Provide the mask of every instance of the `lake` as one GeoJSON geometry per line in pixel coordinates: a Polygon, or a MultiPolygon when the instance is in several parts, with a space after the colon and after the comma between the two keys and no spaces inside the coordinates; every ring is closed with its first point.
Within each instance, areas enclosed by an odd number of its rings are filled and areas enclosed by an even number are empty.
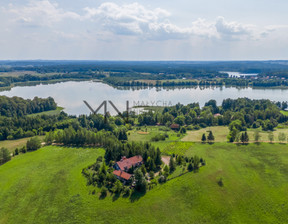
{"type": "MultiPolygon", "coordinates": [[[[71,81],[46,85],[42,84],[35,86],[22,86],[14,87],[10,90],[0,92],[0,95],[10,96],[8,97],[17,96],[27,99],[32,99],[36,96],[43,98],[49,97],[49,96],[53,97],[58,105],[64,107],[65,112],[72,115],[88,114],[91,112],[82,100],[86,100],[94,110],[105,100],[111,100],[116,107],[121,111],[126,110],[126,101],[129,101],[129,107],[147,105],[151,106],[155,105],[162,106],[167,106],[174,105],[178,103],[186,104],[195,102],[199,102],[201,107],[202,106],[211,99],[215,99],[220,106],[223,100],[229,98],[235,99],[241,97],[247,97],[253,99],[269,99],[273,101],[288,101],[288,89],[257,89],[247,88],[225,87],[198,88],[168,89],[159,88],[141,89],[118,89],[100,82],[84,81],[78,82],[71,81]]],[[[113,107],[109,104],[107,104],[108,111],[115,115],[113,107]]],[[[103,108],[98,111],[103,113],[103,108]]]]}

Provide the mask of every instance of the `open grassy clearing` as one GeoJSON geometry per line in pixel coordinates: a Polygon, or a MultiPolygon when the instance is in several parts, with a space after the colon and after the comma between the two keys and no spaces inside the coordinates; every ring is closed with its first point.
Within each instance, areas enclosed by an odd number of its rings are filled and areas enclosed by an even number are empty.
{"type": "MultiPolygon", "coordinates": [[[[147,101],[149,102],[136,101],[135,104],[138,104],[133,107],[135,108],[139,108],[144,110],[147,111],[151,110],[158,113],[162,113],[164,109],[164,106],[152,106],[152,104],[157,104],[157,101],[147,101]],[[143,104],[145,105],[145,103],[151,105],[149,106],[140,106],[143,104]]],[[[165,102],[163,102],[167,104],[169,103],[165,102]]],[[[161,103],[163,104],[162,100],[161,103]]]]}
{"type": "Polygon", "coordinates": [[[32,114],[26,116],[34,117],[40,115],[38,116],[45,115],[51,115],[51,116],[55,115],[59,115],[64,108],[62,107],[57,107],[56,110],[45,111],[43,112],[32,114]]]}
{"type": "MultiPolygon", "coordinates": [[[[11,153],[17,148],[21,149],[20,148],[26,145],[27,140],[28,140],[32,137],[27,137],[29,138],[25,138],[14,140],[10,140],[0,141],[0,148],[2,147],[7,148],[11,153]]],[[[44,140],[45,136],[37,136],[42,140],[44,140]]]]}
{"type": "Polygon", "coordinates": [[[288,116],[288,111],[284,110],[279,111],[284,115],[288,116]]]}
{"type": "Polygon", "coordinates": [[[170,181],[163,185],[159,185],[142,197],[136,199],[132,203],[128,198],[109,196],[100,201],[97,194],[91,194],[93,187],[87,187],[85,178],[81,174],[81,169],[94,162],[96,158],[105,152],[101,149],[66,148],[51,146],[43,148],[37,151],[21,155],[0,167],[0,223],[128,223],[244,223],[285,223],[288,219],[288,204],[287,200],[288,180],[288,152],[287,145],[262,143],[260,145],[250,144],[246,146],[225,143],[205,144],[194,143],[184,154],[190,156],[197,154],[206,160],[207,165],[200,169],[199,173],[189,173],[170,181]],[[223,179],[224,186],[220,187],[217,182],[219,178],[223,179]]]}
{"type": "MultiPolygon", "coordinates": [[[[188,142],[201,142],[201,138],[203,133],[205,133],[207,138],[208,132],[206,132],[210,130],[212,131],[215,138],[215,142],[227,142],[227,136],[229,133],[229,128],[225,126],[217,126],[213,127],[208,127],[203,129],[192,131],[187,131],[187,135],[183,137],[181,141],[188,142]]],[[[278,143],[279,141],[278,139],[279,133],[283,133],[287,136],[285,143],[287,143],[288,141],[288,128],[276,128],[273,132],[274,137],[274,141],[272,142],[278,143]]],[[[260,142],[269,142],[269,137],[268,139],[269,132],[258,129],[260,132],[260,142]]],[[[248,129],[247,132],[248,133],[250,142],[254,142],[254,137],[255,129],[248,129]]]]}
{"type": "Polygon", "coordinates": [[[228,127],[224,126],[217,126],[213,127],[208,127],[203,129],[192,131],[187,131],[187,135],[181,139],[183,140],[181,141],[199,142],[201,142],[201,138],[203,134],[204,132],[207,138],[208,135],[208,131],[212,131],[215,138],[215,142],[223,142],[227,141],[227,135],[229,134],[229,130],[228,127]]]}
{"type": "Polygon", "coordinates": [[[170,136],[164,141],[176,141],[180,139],[181,139],[181,137],[176,135],[179,133],[171,130],[164,131],[166,130],[163,130],[167,127],[161,126],[148,126],[145,128],[146,127],[141,127],[140,130],[137,130],[137,128],[135,128],[132,130],[128,132],[128,140],[131,141],[150,141],[152,137],[158,134],[167,134],[170,136]]]}
{"type": "Polygon", "coordinates": [[[185,155],[186,151],[190,149],[194,144],[195,143],[189,142],[173,142],[168,145],[163,146],[163,147],[159,149],[161,149],[163,154],[170,155],[174,154],[177,155],[185,155]]]}

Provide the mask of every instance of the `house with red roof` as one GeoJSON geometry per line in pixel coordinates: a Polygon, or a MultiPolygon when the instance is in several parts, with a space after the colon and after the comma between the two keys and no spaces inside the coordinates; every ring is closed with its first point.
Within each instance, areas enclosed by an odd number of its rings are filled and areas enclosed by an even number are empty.
{"type": "Polygon", "coordinates": [[[142,156],[138,155],[133,157],[127,158],[124,156],[123,155],[122,159],[115,164],[114,167],[116,170],[120,170],[126,172],[132,167],[136,168],[137,167],[141,166],[143,164],[143,160],[142,156]]]}
{"type": "Polygon", "coordinates": [[[127,159],[124,155],[121,160],[115,163],[114,168],[113,174],[121,181],[125,183],[131,180],[132,174],[126,173],[130,170],[129,169],[133,167],[134,168],[141,166],[143,164],[143,160],[142,156],[136,156],[128,158],[127,159]]]}
{"type": "Polygon", "coordinates": [[[132,175],[120,170],[114,170],[113,173],[120,181],[126,182],[130,180],[132,176],[132,175]]]}
{"type": "Polygon", "coordinates": [[[180,129],[180,125],[178,124],[173,123],[173,124],[170,125],[170,128],[174,130],[179,130],[180,129]]]}

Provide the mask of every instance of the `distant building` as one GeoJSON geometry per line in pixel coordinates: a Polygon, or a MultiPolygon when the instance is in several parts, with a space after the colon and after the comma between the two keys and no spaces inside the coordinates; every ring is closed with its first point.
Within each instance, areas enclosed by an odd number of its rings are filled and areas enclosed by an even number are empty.
{"type": "Polygon", "coordinates": [[[178,124],[172,124],[171,123],[170,128],[174,130],[179,130],[180,129],[180,125],[178,124]]]}
{"type": "Polygon", "coordinates": [[[222,115],[220,113],[216,113],[215,115],[214,113],[214,117],[218,117],[222,115]]]}

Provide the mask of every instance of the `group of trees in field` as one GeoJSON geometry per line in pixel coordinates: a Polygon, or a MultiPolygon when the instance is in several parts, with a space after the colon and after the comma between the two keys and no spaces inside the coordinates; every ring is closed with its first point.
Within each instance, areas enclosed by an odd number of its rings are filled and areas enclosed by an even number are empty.
{"type": "Polygon", "coordinates": [[[158,183],[163,183],[167,181],[168,180],[168,176],[174,172],[176,170],[177,166],[181,168],[182,168],[182,173],[180,173],[180,175],[185,174],[183,173],[194,171],[194,172],[198,172],[199,168],[206,165],[206,163],[204,159],[197,156],[189,157],[185,156],[185,157],[181,155],[177,155],[173,154],[170,159],[169,162],[169,166],[165,165],[163,169],[159,173],[158,183]]]}
{"type": "Polygon", "coordinates": [[[154,172],[158,171],[162,163],[160,149],[155,147],[148,143],[138,143],[134,142],[130,143],[126,142],[124,143],[119,141],[112,145],[106,145],[105,148],[106,150],[104,158],[98,157],[95,163],[88,167],[82,170],[83,175],[87,178],[88,185],[92,185],[96,186],[101,187],[101,194],[106,195],[108,190],[112,193],[119,193],[124,192],[125,195],[129,195],[131,186],[134,183],[135,190],[145,192],[148,186],[147,176],[148,174],[151,180],[155,179],[154,178],[154,172]],[[113,173],[113,165],[118,161],[124,156],[128,158],[136,155],[141,155],[143,159],[143,162],[142,166],[137,168],[132,166],[128,171],[128,173],[132,174],[133,178],[126,182],[126,186],[124,185],[117,179],[113,173]]]}
{"type": "Polygon", "coordinates": [[[201,139],[202,143],[209,142],[207,143],[211,143],[214,142],[215,138],[212,131],[208,130],[210,131],[206,131],[208,132],[208,136],[206,137],[205,133],[203,133],[201,139]]]}
{"type": "Polygon", "coordinates": [[[159,148],[155,148],[154,146],[147,142],[144,143],[140,142],[128,142],[122,143],[120,142],[116,143],[113,145],[108,146],[110,147],[106,147],[105,155],[104,157],[106,162],[108,163],[111,161],[119,161],[122,157],[123,156],[127,156],[125,157],[129,158],[136,155],[141,155],[143,159],[144,165],[145,163],[145,168],[148,172],[151,171],[158,171],[162,163],[161,158],[161,153],[159,148]]]}
{"type": "MultiPolygon", "coordinates": [[[[249,136],[247,131],[238,131],[235,135],[233,142],[245,144],[252,140],[253,141],[256,143],[259,143],[262,137],[262,135],[258,129],[254,131],[253,136],[249,136]]],[[[277,136],[275,138],[273,131],[269,131],[267,135],[267,138],[270,143],[271,143],[278,140],[281,143],[285,142],[287,138],[286,134],[283,132],[279,132],[277,136]]],[[[227,138],[231,143],[231,135],[229,134],[227,138]]]]}

